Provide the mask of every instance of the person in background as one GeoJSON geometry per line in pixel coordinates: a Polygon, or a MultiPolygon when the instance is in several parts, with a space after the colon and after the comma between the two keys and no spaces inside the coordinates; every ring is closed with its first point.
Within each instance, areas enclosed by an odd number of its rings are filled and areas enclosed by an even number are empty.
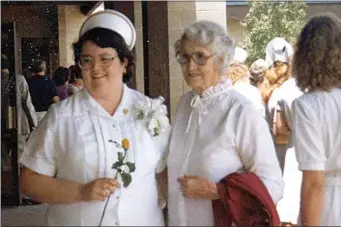
{"type": "Polygon", "coordinates": [[[266,87],[266,83],[265,76],[267,69],[268,71],[268,66],[265,60],[263,59],[257,59],[256,61],[252,63],[249,70],[250,70],[250,84],[258,88],[261,93],[263,92],[266,87]]]}
{"type": "Polygon", "coordinates": [[[293,102],[293,136],[299,168],[303,173],[301,193],[300,225],[307,226],[339,226],[341,222],[341,109],[341,20],[335,14],[326,14],[324,15],[312,17],[306,24],[299,35],[293,61],[293,75],[295,76],[298,86],[304,94],[293,102]]]}
{"type": "Polygon", "coordinates": [[[17,108],[17,119],[18,141],[18,149],[19,153],[18,158],[20,158],[24,150],[24,147],[28,139],[30,134],[37,125],[38,123],[38,119],[36,114],[35,109],[32,103],[31,97],[26,79],[23,75],[17,75],[16,78],[17,108]]]}
{"type": "Polygon", "coordinates": [[[277,205],[277,209],[283,223],[289,225],[295,225],[298,223],[300,194],[302,178],[302,174],[298,169],[298,164],[293,143],[292,132],[293,128],[292,113],[292,102],[304,93],[298,89],[295,78],[291,77],[283,83],[275,92],[277,99],[277,108],[276,106],[277,117],[272,127],[275,128],[275,132],[274,136],[277,150],[277,153],[283,173],[283,179],[285,183],[283,198],[279,202],[277,205]]]}
{"type": "Polygon", "coordinates": [[[63,100],[67,98],[68,96],[68,91],[69,87],[68,83],[69,79],[69,69],[64,67],[59,67],[55,70],[54,74],[53,79],[55,83],[58,95],[60,100],[63,100]]]}
{"type": "Polygon", "coordinates": [[[13,97],[15,97],[15,78],[13,73],[9,71],[10,67],[10,63],[7,56],[5,54],[1,54],[1,167],[2,177],[6,177],[4,173],[10,171],[11,167],[11,148],[13,144],[11,144],[12,136],[11,130],[9,130],[13,128],[13,108],[15,104],[13,97]]]}
{"type": "MultiPolygon", "coordinates": [[[[26,142],[33,128],[37,126],[37,118],[34,107],[32,103],[27,82],[23,75],[16,75],[14,78],[14,74],[9,72],[9,64],[10,64],[6,55],[2,54],[1,57],[1,61],[2,85],[4,85],[1,90],[2,94],[1,98],[2,110],[1,120],[2,124],[1,150],[2,178],[6,182],[8,171],[6,174],[6,170],[10,170],[11,163],[11,152],[18,151],[18,160],[22,155],[26,142]],[[8,126],[9,114],[7,111],[9,106],[13,106],[13,97],[16,97],[17,131],[17,149],[10,149],[16,146],[9,141],[13,141],[9,136],[8,126]]],[[[22,195],[22,204],[33,204],[35,202],[22,195]]],[[[2,189],[6,190],[7,183],[4,183],[2,189]]]]}
{"type": "Polygon", "coordinates": [[[266,73],[266,79],[269,83],[268,91],[266,89],[265,100],[267,107],[267,119],[272,132],[276,148],[276,152],[279,160],[283,175],[283,179],[285,184],[283,197],[277,205],[277,209],[283,224],[297,224],[299,215],[300,188],[302,180],[302,175],[298,168],[298,163],[295,154],[295,147],[293,146],[292,135],[292,110],[291,105],[294,100],[302,95],[295,83],[295,80],[292,79],[291,64],[293,49],[288,42],[281,38],[274,38],[267,46],[267,55],[266,59],[269,64],[274,63],[266,73]]]}
{"type": "Polygon", "coordinates": [[[79,67],[75,65],[73,65],[69,67],[70,74],[69,87],[69,91],[68,89],[69,96],[70,96],[76,93],[82,89],[83,89],[83,80],[81,75],[81,71],[79,67]]]}
{"type": "Polygon", "coordinates": [[[254,105],[256,109],[260,111],[263,116],[265,117],[265,108],[263,104],[262,97],[260,91],[255,87],[250,84],[250,73],[247,66],[245,64],[236,62],[230,65],[227,71],[226,75],[232,82],[234,89],[236,90],[246,98],[254,105]]]}
{"type": "Polygon", "coordinates": [[[56,86],[54,82],[46,75],[46,62],[43,60],[35,60],[31,66],[32,77],[28,79],[28,83],[31,96],[32,100],[37,116],[39,122],[45,115],[47,111],[52,104],[60,101],[57,92],[56,86]]]}

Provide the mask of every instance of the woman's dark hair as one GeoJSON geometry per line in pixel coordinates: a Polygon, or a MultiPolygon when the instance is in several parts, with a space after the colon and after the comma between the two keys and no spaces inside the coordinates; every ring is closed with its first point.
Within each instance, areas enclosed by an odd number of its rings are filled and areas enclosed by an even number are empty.
{"type": "Polygon", "coordinates": [[[63,67],[59,67],[55,70],[54,74],[53,79],[57,87],[60,86],[64,85],[69,79],[69,74],[70,76],[69,69],[64,67],[63,67]]]}
{"type": "Polygon", "coordinates": [[[118,54],[120,61],[124,63],[124,59],[127,59],[128,63],[125,74],[123,77],[123,82],[128,83],[133,76],[134,70],[134,58],[132,53],[129,49],[122,36],[116,32],[108,29],[102,28],[93,28],[85,33],[80,37],[79,41],[73,44],[74,55],[76,64],[79,60],[83,45],[86,41],[90,41],[94,43],[101,48],[105,48],[109,47],[115,49],[118,54]]]}
{"type": "Polygon", "coordinates": [[[296,78],[298,87],[303,91],[308,91],[320,90],[329,91],[332,87],[341,87],[341,20],[333,14],[328,13],[328,14],[312,17],[302,30],[298,40],[293,62],[293,74],[296,78]]]}
{"type": "Polygon", "coordinates": [[[46,71],[46,67],[47,69],[46,62],[43,60],[37,59],[39,60],[36,60],[32,63],[30,71],[33,73],[47,72],[46,71]]]}
{"type": "Polygon", "coordinates": [[[71,65],[69,68],[70,77],[69,79],[69,83],[73,83],[77,80],[75,79],[82,79],[81,70],[78,65],[71,65]]]}

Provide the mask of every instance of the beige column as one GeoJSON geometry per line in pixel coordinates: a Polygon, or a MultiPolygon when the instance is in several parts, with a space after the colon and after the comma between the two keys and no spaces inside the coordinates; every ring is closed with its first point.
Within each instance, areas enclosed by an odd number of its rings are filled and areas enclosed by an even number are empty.
{"type": "Polygon", "coordinates": [[[82,24],[85,20],[86,16],[81,13],[78,6],[74,5],[58,5],[58,21],[59,43],[59,58],[60,66],[68,67],[74,64],[74,58],[73,53],[72,44],[77,41],[79,33],[80,28],[82,24]]]}
{"type": "Polygon", "coordinates": [[[144,69],[143,48],[143,36],[142,15],[142,11],[141,2],[139,1],[135,1],[134,4],[134,24],[136,31],[136,35],[135,54],[135,58],[136,76],[135,74],[136,80],[136,90],[141,91],[139,92],[144,93],[144,69]]]}
{"type": "Polygon", "coordinates": [[[226,2],[224,1],[217,2],[211,1],[204,2],[198,1],[199,2],[195,2],[196,10],[196,21],[203,20],[209,20],[217,23],[224,27],[226,30],[227,25],[226,24],[226,2]]]}
{"type": "Polygon", "coordinates": [[[226,6],[225,2],[206,2],[195,1],[191,2],[168,2],[168,21],[169,43],[169,59],[170,81],[170,116],[173,121],[175,113],[178,103],[180,97],[185,93],[190,90],[187,86],[182,76],[182,72],[179,64],[175,61],[174,44],[178,38],[179,39],[184,29],[191,24],[201,20],[208,20],[213,21],[221,25],[226,29],[226,6]]]}

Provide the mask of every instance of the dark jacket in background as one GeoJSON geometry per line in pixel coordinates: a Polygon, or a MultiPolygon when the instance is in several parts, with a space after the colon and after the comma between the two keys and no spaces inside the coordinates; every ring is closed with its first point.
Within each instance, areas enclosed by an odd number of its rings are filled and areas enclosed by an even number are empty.
{"type": "Polygon", "coordinates": [[[36,112],[43,112],[47,111],[49,107],[53,104],[53,98],[54,96],[58,96],[56,86],[54,82],[47,76],[41,76],[35,75],[28,79],[28,83],[32,101],[33,104],[36,112]]]}

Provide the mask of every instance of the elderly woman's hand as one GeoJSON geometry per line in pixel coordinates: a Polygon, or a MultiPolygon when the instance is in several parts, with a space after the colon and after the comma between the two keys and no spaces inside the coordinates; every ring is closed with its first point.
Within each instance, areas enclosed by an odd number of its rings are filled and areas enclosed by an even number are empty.
{"type": "Polygon", "coordinates": [[[214,200],[219,198],[217,187],[215,183],[208,180],[203,177],[198,176],[194,176],[185,175],[182,177],[178,177],[178,181],[180,184],[183,194],[186,198],[193,199],[203,199],[214,200]]]}
{"type": "Polygon", "coordinates": [[[104,201],[110,194],[115,192],[116,189],[120,187],[120,185],[116,180],[109,178],[101,178],[93,181],[85,185],[81,188],[81,196],[85,202],[86,201],[99,200],[104,201]]]}

